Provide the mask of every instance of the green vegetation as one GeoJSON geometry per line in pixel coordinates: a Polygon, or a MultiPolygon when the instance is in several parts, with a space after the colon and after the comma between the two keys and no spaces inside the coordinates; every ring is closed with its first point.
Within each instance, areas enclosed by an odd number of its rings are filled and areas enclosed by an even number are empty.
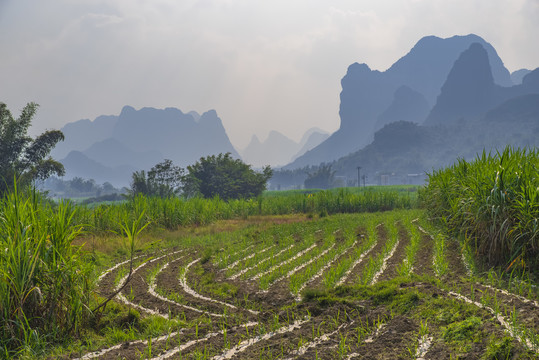
{"type": "Polygon", "coordinates": [[[187,167],[188,173],[184,178],[184,191],[187,196],[192,196],[201,195],[206,198],[211,198],[218,196],[224,200],[243,198],[251,198],[259,196],[266,188],[266,184],[272,175],[272,171],[269,166],[265,167],[261,173],[255,172],[250,166],[238,159],[233,159],[230,153],[210,156],[201,159],[194,164],[187,167]]]}
{"type": "Polygon", "coordinates": [[[305,188],[314,188],[327,189],[331,187],[333,183],[334,179],[335,171],[332,172],[331,165],[326,165],[322,164],[316,171],[312,173],[308,173],[308,175],[304,182],[305,188]]]}
{"type": "Polygon", "coordinates": [[[147,196],[157,196],[163,198],[173,197],[179,194],[181,190],[182,179],[184,172],[183,168],[173,165],[172,160],[166,159],[162,162],[157,164],[146,174],[144,170],[134,172],[132,175],[132,180],[130,192],[131,196],[135,196],[139,194],[147,196]]]}
{"type": "Polygon", "coordinates": [[[491,264],[503,265],[511,267],[518,264],[537,269],[539,250],[539,178],[537,174],[539,167],[539,152],[534,149],[516,149],[510,147],[494,154],[484,152],[473,161],[469,162],[461,159],[451,166],[429,174],[429,183],[420,195],[422,203],[434,217],[442,221],[450,230],[463,236],[478,256],[485,259],[491,264]]]}
{"type": "Polygon", "coordinates": [[[30,354],[79,332],[90,313],[88,309],[93,281],[90,276],[92,268],[85,262],[79,247],[71,244],[80,233],[81,227],[73,223],[76,210],[69,202],[61,202],[54,208],[37,193],[22,193],[15,189],[0,200],[0,278],[0,344],[3,354],[8,357],[21,352],[30,354]]]}
{"type": "MultiPolygon", "coordinates": [[[[210,199],[195,198],[189,199],[173,197],[169,198],[149,197],[143,197],[146,209],[145,220],[151,222],[151,226],[169,229],[176,229],[181,226],[200,225],[206,225],[221,220],[240,218],[257,215],[278,215],[293,214],[324,215],[342,213],[369,212],[384,211],[394,209],[408,209],[414,207],[416,202],[407,192],[385,191],[366,191],[355,194],[344,189],[338,191],[323,191],[311,194],[294,193],[288,196],[264,196],[253,199],[239,199],[226,201],[218,197],[210,199]]],[[[80,207],[76,215],[76,223],[85,225],[85,230],[93,232],[120,231],[117,220],[126,216],[133,216],[133,201],[108,205],[104,204],[90,208],[80,207]]]]}
{"type": "MultiPolygon", "coordinates": [[[[485,274],[477,272],[474,242],[459,243],[429,219],[429,212],[416,207],[416,187],[295,191],[266,193],[254,199],[147,197],[139,194],[121,203],[93,207],[48,201],[35,192],[8,192],[0,205],[0,251],[0,270],[4,281],[0,281],[1,358],[18,357],[33,358],[82,356],[96,350],[113,351],[102,356],[212,358],[216,356],[244,358],[347,358],[355,353],[370,359],[383,351],[391,358],[420,358],[431,349],[452,357],[533,359],[539,349],[539,332],[537,312],[523,310],[538,307],[537,283],[526,267],[507,276],[502,266],[485,274]],[[111,347],[129,341],[129,346],[111,347]]],[[[424,204],[433,199],[426,188],[420,195],[424,204]]]]}
{"type": "Polygon", "coordinates": [[[15,120],[11,113],[7,108],[6,104],[0,102],[0,195],[13,188],[13,182],[16,177],[21,185],[27,185],[37,179],[43,180],[54,174],[60,175],[64,175],[64,168],[62,164],[52,159],[49,155],[50,152],[59,141],[63,141],[64,137],[63,133],[57,130],[50,130],[33,139],[27,135],[32,119],[36,112],[38,105],[34,103],[28,103],[24,108],[19,118],[15,120]]]}

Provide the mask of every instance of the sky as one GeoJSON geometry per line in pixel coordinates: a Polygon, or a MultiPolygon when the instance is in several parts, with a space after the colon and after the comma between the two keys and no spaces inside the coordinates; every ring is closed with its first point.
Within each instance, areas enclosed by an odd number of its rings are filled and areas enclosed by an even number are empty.
{"type": "Polygon", "coordinates": [[[255,133],[263,141],[271,130],[276,130],[298,142],[307,129],[315,127],[331,132],[338,130],[340,82],[350,64],[360,62],[382,71],[408,52],[421,37],[431,35],[445,37],[475,33],[491,43],[511,72],[521,68],[534,69],[539,66],[539,0],[326,0],[0,0],[0,98],[17,117],[26,103],[31,101],[41,104],[30,131],[36,135],[46,129],[59,129],[68,122],[105,115],[118,115],[124,105],[161,108],[176,107],[184,112],[216,110],[234,146],[243,149],[255,133]]]}

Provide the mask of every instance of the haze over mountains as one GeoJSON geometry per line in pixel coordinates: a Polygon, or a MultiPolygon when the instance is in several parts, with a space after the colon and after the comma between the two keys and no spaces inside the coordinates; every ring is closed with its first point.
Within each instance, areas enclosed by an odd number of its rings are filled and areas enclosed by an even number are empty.
{"type": "Polygon", "coordinates": [[[246,148],[240,153],[244,161],[256,167],[261,167],[265,165],[278,166],[284,166],[318,145],[329,137],[329,133],[317,128],[312,128],[305,133],[299,143],[292,140],[277,131],[271,131],[266,140],[262,142],[254,135],[246,148]]]}
{"type": "MultiPolygon", "coordinates": [[[[243,160],[256,167],[267,165],[286,165],[276,173],[271,185],[299,186],[310,170],[322,163],[330,163],[337,175],[349,180],[355,178],[357,165],[363,167],[371,182],[379,181],[382,175],[389,174],[403,182],[411,181],[406,174],[422,173],[453,162],[458,157],[473,157],[478,152],[511,144],[519,146],[539,146],[539,70],[521,69],[512,73],[507,70],[494,48],[479,36],[467,35],[444,39],[433,36],[424,37],[404,56],[384,72],[371,70],[367,64],[351,64],[342,80],[341,102],[339,112],[341,123],[339,130],[330,135],[318,129],[310,129],[298,144],[275,130],[262,143],[255,135],[241,154],[243,160]]],[[[55,149],[53,155],[65,164],[68,177],[77,176],[94,179],[98,182],[108,181],[116,185],[127,185],[133,171],[150,168],[165,157],[184,167],[207,155],[230,152],[236,157],[240,156],[232,145],[216,112],[212,110],[200,115],[195,112],[184,113],[174,108],[160,109],[144,108],[138,111],[126,105],[118,116],[100,116],[93,121],[81,120],[67,125],[62,129],[67,139],[55,149]]]]}
{"type": "MultiPolygon", "coordinates": [[[[356,167],[361,165],[363,174],[367,174],[372,183],[384,183],[381,178],[385,176],[386,183],[393,176],[393,183],[422,182],[426,171],[450,164],[460,157],[469,159],[484,151],[494,151],[509,145],[524,147],[534,147],[539,145],[539,68],[533,71],[525,70],[513,75],[517,85],[503,86],[499,83],[506,83],[508,71],[494,70],[501,63],[490,58],[495,55],[483,42],[472,42],[456,59],[439,91],[436,101],[426,116],[418,117],[410,116],[415,110],[417,114],[425,113],[424,103],[417,91],[404,88],[397,89],[395,98],[408,96],[409,101],[395,101],[377,119],[385,119],[386,125],[373,134],[373,141],[361,149],[333,161],[328,161],[337,175],[349,179],[356,179],[356,167]],[[389,114],[395,114],[394,121],[387,120],[389,114]]],[[[368,106],[363,98],[371,96],[365,91],[355,91],[357,103],[368,106]]],[[[358,90],[365,86],[358,76],[358,83],[343,85],[343,93],[353,84],[358,90]]],[[[324,143],[306,154],[312,156],[323,149],[324,143]]],[[[380,78],[378,83],[369,85],[382,87],[384,78],[380,78]]],[[[281,176],[280,185],[288,185],[285,177],[281,176]]],[[[358,122],[369,123],[367,118],[358,117],[358,122]]],[[[307,156],[286,167],[290,168],[301,160],[306,161],[307,156]]],[[[355,109],[360,113],[366,113],[359,106],[355,109]]],[[[353,99],[345,99],[351,103],[353,99]]]]}
{"type": "MultiPolygon", "coordinates": [[[[350,65],[342,81],[341,103],[339,113],[341,120],[340,128],[327,140],[286,167],[290,169],[332,161],[368,145],[374,138],[374,132],[382,126],[393,121],[408,120],[412,117],[426,115],[425,102],[430,110],[435,104],[437,97],[454,63],[463,51],[470,47],[471,43],[480,43],[487,52],[489,63],[496,84],[504,86],[513,85],[509,71],[504,66],[495,49],[483,39],[475,35],[466,35],[444,39],[433,36],[424,37],[405,55],[384,72],[370,69],[368,65],[356,63],[350,65]],[[413,112],[408,106],[410,100],[418,105],[413,112]],[[406,95],[409,99],[402,100],[406,95]]],[[[415,122],[422,123],[424,118],[417,117],[415,122]]]]}
{"type": "Polygon", "coordinates": [[[126,105],[118,116],[100,116],[93,121],[83,120],[68,124],[61,129],[67,139],[55,148],[52,155],[61,160],[66,169],[66,178],[75,177],[92,178],[99,183],[106,181],[118,186],[128,185],[133,171],[143,169],[148,170],[154,165],[166,158],[183,167],[193,163],[203,156],[229,152],[235,157],[239,157],[228,137],[220,119],[215,111],[211,110],[200,115],[194,112],[186,113],[174,108],[159,109],[143,108],[138,111],[126,105]]]}
{"type": "MultiPolygon", "coordinates": [[[[68,124],[61,129],[64,133],[66,140],[58,145],[53,151],[52,155],[63,163],[66,169],[66,178],[81,177],[87,179],[94,179],[98,183],[109,182],[116,186],[128,186],[133,171],[148,170],[164,159],[170,159],[177,165],[184,167],[197,161],[200,157],[230,152],[233,157],[240,158],[228,137],[220,119],[215,111],[211,110],[201,115],[193,111],[186,113],[174,108],[159,109],[143,108],[138,111],[126,105],[118,116],[100,116],[93,121],[81,120],[68,124]]],[[[271,132],[267,140],[261,144],[255,136],[243,153],[244,160],[256,167],[267,165],[284,165],[326,139],[330,135],[319,129],[313,128],[306,132],[299,144],[275,131],[271,132]]]]}

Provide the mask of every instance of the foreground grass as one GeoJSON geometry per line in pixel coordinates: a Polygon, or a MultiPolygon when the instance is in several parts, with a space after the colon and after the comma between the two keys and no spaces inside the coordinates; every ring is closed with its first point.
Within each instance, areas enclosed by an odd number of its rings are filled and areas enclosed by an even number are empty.
{"type": "Polygon", "coordinates": [[[447,168],[435,171],[429,175],[429,184],[420,194],[422,203],[429,211],[432,217],[441,220],[449,230],[462,236],[476,254],[490,265],[500,265],[510,269],[512,265],[519,263],[532,269],[538,267],[539,249],[539,178],[537,174],[539,167],[539,152],[535,149],[516,149],[509,147],[494,154],[484,152],[473,161],[458,160],[455,164],[447,168]]]}
{"type": "MultiPolygon", "coordinates": [[[[307,345],[324,334],[340,337],[338,346],[331,358],[345,358],[346,354],[364,349],[366,337],[375,335],[381,323],[407,325],[406,335],[393,358],[410,357],[420,346],[419,339],[428,334],[437,339],[437,346],[455,358],[463,354],[472,354],[476,358],[531,358],[528,351],[513,337],[506,338],[493,313],[448,294],[452,291],[483,303],[513,321],[517,330],[531,340],[536,336],[524,319],[517,318],[517,311],[498,305],[496,297],[487,297],[475,290],[476,282],[487,284],[515,292],[530,299],[538,298],[528,271],[512,278],[501,272],[473,273],[468,277],[444,281],[439,280],[454,273],[447,250],[450,238],[436,235],[423,210],[399,210],[366,214],[330,214],[334,211],[352,209],[357,205],[366,210],[384,209],[389,205],[407,207],[414,203],[386,194],[359,195],[324,192],[313,196],[301,194],[294,200],[277,199],[274,204],[294,204],[299,207],[319,206],[323,211],[292,212],[283,214],[259,215],[265,201],[237,202],[254,212],[253,216],[233,215],[231,220],[222,219],[219,211],[227,208],[217,199],[205,201],[197,199],[185,208],[201,212],[216,212],[208,222],[169,228],[161,225],[159,206],[170,203],[141,198],[110,211],[108,218],[100,211],[91,214],[96,221],[132,224],[135,217],[141,226],[151,220],[153,225],[129,244],[121,234],[93,230],[80,235],[81,227],[76,222],[88,215],[87,210],[66,204],[56,208],[32,195],[7,198],[0,211],[3,228],[2,246],[14,249],[0,255],[6,279],[17,278],[9,259],[18,259],[22,269],[34,271],[27,279],[20,294],[7,289],[2,303],[3,351],[0,356],[34,358],[72,356],[121,343],[143,340],[149,342],[138,356],[149,358],[155,353],[151,340],[158,336],[180,332],[174,344],[199,339],[206,334],[218,332],[224,338],[222,343],[194,350],[190,357],[208,358],[251,338],[254,332],[260,336],[271,334],[298,321],[313,328],[309,340],[301,330],[294,333],[278,355],[270,342],[258,356],[269,358],[307,349],[307,345]],[[132,307],[112,302],[97,312],[88,312],[103,300],[94,290],[100,272],[133,255],[143,255],[136,260],[138,265],[163,254],[184,249],[186,258],[182,268],[192,261],[199,261],[191,267],[191,273],[199,279],[192,286],[201,293],[228,302],[248,283],[228,285],[222,277],[240,271],[254,261],[259,273],[291,259],[277,276],[267,273],[273,281],[285,277],[310,256],[292,257],[305,248],[307,242],[317,246],[312,254],[321,254],[319,260],[301,269],[310,276],[297,276],[303,283],[332,259],[340,274],[331,281],[322,276],[324,287],[304,292],[302,301],[292,300],[263,303],[253,293],[233,304],[263,312],[257,318],[256,331],[247,327],[232,338],[227,338],[228,331],[245,325],[248,320],[242,312],[225,313],[218,319],[202,314],[193,318],[181,313],[166,318],[140,313],[132,307]],[[380,225],[388,231],[388,237],[372,264],[385,257],[401,228],[411,236],[401,263],[396,265],[400,277],[372,285],[336,286],[338,279],[362,252],[369,249],[380,225]],[[64,326],[66,315],[59,314],[57,328],[68,332],[56,332],[35,325],[46,324],[43,316],[36,315],[36,309],[44,309],[47,297],[37,294],[54,280],[62,296],[84,294],[82,300],[63,298],[61,310],[70,309],[72,327],[64,326]],[[418,276],[411,271],[421,241],[425,241],[413,220],[435,235],[433,251],[426,263],[434,263],[436,276],[418,276]],[[33,313],[19,334],[21,343],[12,343],[13,334],[8,325],[19,319],[21,298],[33,313]],[[66,275],[81,277],[65,282],[74,289],[61,287],[66,275]],[[293,245],[293,250],[277,259],[276,253],[293,245]],[[47,271],[37,271],[32,262],[46,267],[47,271]],[[263,257],[275,262],[260,266],[263,257]],[[248,254],[263,254],[258,258],[247,259],[248,254]],[[354,250],[348,250],[355,240],[360,242],[354,250]],[[66,266],[74,270],[74,274],[63,273],[66,266]],[[237,266],[225,273],[226,267],[237,262],[237,266]],[[343,251],[348,251],[344,257],[336,257],[343,251]],[[61,252],[62,246],[72,252],[61,252]]],[[[127,264],[114,276],[119,279],[129,271],[127,264]]],[[[474,254],[464,245],[465,254],[474,254]]],[[[181,295],[171,299],[182,302],[181,295]]],[[[49,290],[40,294],[58,294],[49,290]]],[[[156,275],[150,271],[149,278],[156,275]]]]}
{"type": "MultiPolygon", "coordinates": [[[[473,290],[475,282],[482,282],[513,290],[505,285],[506,277],[492,273],[473,274],[471,278],[442,281],[437,276],[420,276],[408,271],[401,271],[405,275],[371,285],[350,285],[303,291],[303,301],[282,303],[272,310],[256,307],[257,301],[249,299],[249,308],[264,311],[259,317],[256,329],[245,329],[246,333],[223,338],[225,349],[246,341],[251,336],[272,334],[279,329],[290,325],[293,320],[310,318],[307,326],[311,335],[306,336],[304,330],[290,334],[277,352],[275,346],[270,344],[262,347],[256,357],[275,358],[304,349],[323,335],[331,336],[340,343],[333,351],[321,346],[318,351],[329,351],[331,358],[345,358],[348,354],[377,351],[383,351],[392,358],[414,358],[424,338],[433,338],[431,347],[445,358],[468,357],[486,359],[533,359],[535,355],[507,333],[493,314],[483,308],[448,295],[452,291],[461,293],[494,309],[496,300],[473,290]],[[399,344],[386,343],[381,349],[375,337],[392,332],[399,333],[399,344]],[[364,341],[374,337],[373,343],[364,341]],[[385,326],[383,331],[377,331],[381,326],[385,326]]],[[[416,236],[410,222],[415,219],[424,226],[427,220],[423,212],[415,210],[361,215],[341,215],[311,218],[290,216],[259,217],[230,221],[222,221],[211,225],[174,231],[147,232],[145,243],[150,253],[158,249],[166,250],[174,246],[198,251],[191,259],[201,256],[209,263],[225,266],[245,257],[245,247],[254,245],[252,252],[261,251],[277,240],[296,233],[295,239],[307,238],[320,229],[319,238],[331,241],[343,241],[343,248],[348,245],[346,238],[352,229],[364,227],[362,232],[367,233],[379,223],[393,224],[397,220],[406,225],[412,236],[416,236]]],[[[134,309],[115,303],[110,303],[106,310],[90,322],[81,332],[81,337],[50,348],[45,352],[28,357],[42,358],[45,354],[52,357],[81,355],[87,352],[121,343],[147,340],[162,335],[173,334],[180,330],[186,335],[180,340],[175,338],[169,346],[173,347],[192,339],[200,338],[205,334],[231,329],[246,323],[247,319],[237,314],[228,314],[224,320],[217,320],[204,316],[192,319],[179,315],[168,320],[155,316],[142,315],[134,309]]],[[[211,296],[226,301],[239,289],[216,281],[217,270],[210,272],[199,263],[192,267],[192,273],[201,280],[193,286],[211,296]]],[[[215,344],[191,352],[191,358],[210,358],[222,352],[223,348],[215,344]]],[[[102,254],[97,243],[94,254],[100,254],[103,268],[113,266],[119,254],[109,247],[102,254]]],[[[138,357],[149,358],[156,350],[149,342],[138,357]]],[[[406,251],[406,260],[412,262],[414,245],[411,241],[406,251]]],[[[437,256],[442,258],[447,256],[448,238],[437,256]]],[[[514,311],[508,308],[500,310],[500,314],[509,318],[514,311]]],[[[521,293],[533,299],[537,297],[537,293],[521,293]]],[[[281,243],[279,247],[286,247],[289,243],[281,243]]],[[[453,275],[450,268],[447,276],[453,275]]],[[[323,266],[314,262],[312,266],[323,266]]]]}

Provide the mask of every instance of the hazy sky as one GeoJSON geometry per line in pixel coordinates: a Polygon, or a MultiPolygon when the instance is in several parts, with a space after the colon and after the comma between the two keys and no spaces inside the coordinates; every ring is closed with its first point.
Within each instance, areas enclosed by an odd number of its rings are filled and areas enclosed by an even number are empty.
{"type": "Polygon", "coordinates": [[[34,101],[41,105],[34,122],[34,133],[47,128],[59,128],[68,122],[105,114],[118,114],[123,106],[177,107],[183,111],[216,109],[234,145],[242,149],[256,133],[262,141],[270,130],[277,130],[297,141],[307,129],[315,126],[331,132],[338,128],[340,81],[351,62],[364,62],[374,69],[384,70],[409,51],[422,36],[433,35],[445,37],[475,33],[494,45],[509,71],[539,66],[539,0],[333,0],[51,0],[0,0],[0,98],[16,116],[27,102],[34,101]]]}

